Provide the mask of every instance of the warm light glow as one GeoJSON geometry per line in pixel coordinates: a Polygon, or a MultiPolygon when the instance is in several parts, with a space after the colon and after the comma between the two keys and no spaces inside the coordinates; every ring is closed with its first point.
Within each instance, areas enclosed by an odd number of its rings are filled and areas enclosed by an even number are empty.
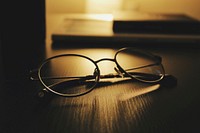
{"type": "MultiPolygon", "coordinates": [[[[95,61],[100,59],[103,58],[112,58],[113,60],[116,51],[112,49],[102,49],[99,48],[95,49],[91,49],[93,50],[87,49],[72,49],[67,51],[67,54],[78,54],[86,56],[90,58],[95,61]]],[[[115,63],[108,61],[103,61],[99,63],[98,64],[99,68],[101,72],[101,74],[107,74],[115,72],[114,69],[115,65],[116,67],[115,63]]],[[[81,70],[86,71],[87,69],[90,70],[91,66],[87,66],[92,64],[87,64],[83,61],[84,62],[78,62],[77,67],[79,67],[80,72],[81,70]]],[[[59,66],[57,62],[56,65],[56,66],[61,68],[57,68],[58,70],[61,69],[69,64],[69,62],[59,62],[61,63],[59,66]]],[[[64,50],[59,50],[58,53],[55,49],[54,53],[51,53],[51,55],[66,54],[66,51],[64,50]]],[[[93,68],[92,70],[94,70],[93,68]]],[[[91,72],[90,74],[92,74],[91,72]]]]}
{"type": "Polygon", "coordinates": [[[88,13],[111,13],[116,10],[120,10],[121,8],[121,6],[122,0],[87,0],[86,11],[88,13]]]}
{"type": "Polygon", "coordinates": [[[92,16],[88,15],[90,19],[99,20],[108,21],[112,21],[113,19],[113,15],[111,14],[94,14],[90,15],[92,16]]]}
{"type": "MultiPolygon", "coordinates": [[[[63,108],[68,107],[72,107],[66,113],[62,113],[67,116],[62,116],[62,118],[68,117],[67,121],[68,120],[73,119],[75,125],[73,126],[79,125],[83,125],[87,122],[87,125],[93,125],[94,120],[90,122],[91,118],[95,118],[95,123],[98,127],[99,132],[113,132],[114,126],[119,126],[116,124],[121,124],[121,122],[127,122],[128,126],[135,126],[135,123],[140,115],[146,112],[150,106],[146,103],[152,102],[151,96],[146,94],[158,89],[161,85],[152,85],[146,84],[132,80],[126,80],[126,78],[117,78],[117,80],[109,79],[104,80],[100,79],[100,81],[93,91],[85,95],[79,97],[71,98],[62,98],[54,99],[52,104],[55,106],[62,106],[63,108]],[[73,109],[74,106],[78,108],[73,109]],[[59,101],[62,100],[62,102],[59,101]],[[128,121],[131,120],[131,122],[128,121]]],[[[113,58],[116,51],[112,49],[86,49],[75,49],[67,50],[67,54],[79,54],[84,55],[89,57],[95,61],[104,58],[113,58]]],[[[102,73],[112,73],[114,65],[115,66],[113,62],[105,61],[101,61],[103,62],[98,63],[99,68],[102,73]]],[[[89,67],[84,61],[72,66],[82,67],[88,69],[89,67]]],[[[74,59],[73,58],[72,62],[59,62],[66,66],[68,63],[73,63],[74,59]]],[[[58,53],[66,53],[65,50],[59,50],[58,53]]],[[[58,65],[58,70],[60,66],[62,66],[58,65]]],[[[91,69],[94,70],[94,68],[91,69]]]]}
{"type": "Polygon", "coordinates": [[[159,88],[159,85],[150,86],[146,85],[146,87],[142,88],[141,84],[130,80],[130,82],[123,81],[121,82],[117,82],[109,84],[109,81],[107,84],[103,83],[104,85],[98,87],[88,94],[80,97],[68,99],[61,98],[56,100],[62,100],[62,102],[58,102],[54,101],[56,106],[62,106],[63,108],[71,106],[75,106],[78,108],[71,109],[65,114],[63,114],[67,116],[61,116],[69,118],[67,120],[73,119],[74,123],[78,125],[83,125],[87,122],[87,125],[93,125],[93,121],[91,121],[91,118],[95,118],[95,123],[98,127],[99,132],[116,132],[112,129],[116,129],[114,127],[125,122],[126,122],[127,126],[136,126],[138,118],[142,116],[150,106],[148,105],[153,101],[149,95],[140,96],[149,92],[150,92],[159,88]],[[64,103],[60,105],[56,103],[64,103]],[[136,98],[134,97],[139,96],[136,98]]]}
{"type": "Polygon", "coordinates": [[[200,2],[199,0],[178,0],[174,1],[160,0],[148,1],[150,0],[75,0],[77,1],[69,0],[60,0],[56,1],[52,0],[46,0],[46,12],[47,14],[52,13],[112,13],[113,11],[120,10],[128,10],[137,11],[148,12],[169,13],[184,13],[189,14],[195,17],[200,18],[199,14],[200,10],[199,6],[200,2]]]}
{"type": "Polygon", "coordinates": [[[160,88],[160,84],[155,84],[157,85],[153,85],[148,87],[142,88],[139,90],[135,92],[129,93],[127,93],[121,96],[120,99],[120,100],[125,101],[135,97],[138,96],[151,92],[156,90],[160,88]]]}
{"type": "MultiPolygon", "coordinates": [[[[90,50],[86,49],[84,50],[83,48],[81,51],[80,49],[80,54],[81,54],[85,55],[89,57],[95,61],[103,58],[112,58],[113,60],[116,51],[115,51],[112,49],[106,49],[108,50],[102,49],[91,49],[93,50],[88,49],[90,50]]],[[[99,63],[98,64],[101,74],[107,74],[115,72],[114,70],[115,64],[115,63],[108,61],[103,61],[99,63]]]]}
{"type": "Polygon", "coordinates": [[[60,13],[81,13],[85,12],[86,8],[85,10],[86,6],[86,0],[45,0],[46,4],[46,12],[47,14],[52,13],[52,14],[57,13],[55,14],[60,13]]]}

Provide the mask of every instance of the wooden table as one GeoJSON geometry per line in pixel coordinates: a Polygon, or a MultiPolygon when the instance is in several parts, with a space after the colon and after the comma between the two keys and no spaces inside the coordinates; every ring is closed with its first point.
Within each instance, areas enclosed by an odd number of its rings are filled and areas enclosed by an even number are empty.
{"type": "MultiPolygon", "coordinates": [[[[180,46],[172,47],[172,44],[167,46],[156,47],[152,45],[133,45],[142,48],[161,56],[163,60],[163,64],[167,73],[176,77],[178,81],[177,85],[172,87],[156,86],[150,86],[146,84],[135,82],[116,82],[103,86],[96,87],[92,92],[83,96],[73,98],[53,97],[46,100],[38,99],[35,94],[42,87],[40,83],[29,79],[29,70],[37,67],[44,59],[58,54],[69,53],[83,54],[88,56],[95,60],[105,57],[113,58],[116,48],[108,47],[83,47],[78,48],[72,44],[68,44],[69,47],[53,48],[51,42],[47,41],[46,45],[37,51],[28,48],[27,42],[23,42],[27,49],[19,49],[13,50],[9,58],[14,60],[7,60],[3,68],[11,68],[5,75],[12,75],[1,83],[0,96],[1,109],[0,110],[0,132],[5,133],[14,133],[18,132],[23,133],[95,133],[155,133],[199,132],[199,120],[200,116],[199,112],[200,92],[199,76],[200,72],[200,49],[188,47],[184,48],[180,46]],[[8,64],[16,64],[11,66],[8,64]]],[[[100,68],[103,73],[112,72],[115,65],[111,62],[104,61],[100,64],[100,68]]],[[[123,48],[125,45],[121,45],[123,48]]],[[[9,51],[9,46],[7,50],[9,51]]]]}
{"type": "MultiPolygon", "coordinates": [[[[111,84],[97,87],[90,93],[80,97],[70,98],[57,97],[57,96],[47,100],[38,99],[35,95],[38,89],[42,89],[39,82],[31,81],[27,78],[6,81],[3,85],[3,89],[1,91],[1,129],[4,132],[33,132],[42,133],[46,132],[51,133],[59,133],[63,132],[72,133],[77,133],[81,132],[90,133],[96,132],[97,133],[118,133],[125,132],[129,133],[136,132],[154,132],[191,132],[199,130],[198,121],[200,117],[199,113],[200,87],[199,81],[200,65],[200,49],[194,49],[148,48],[148,50],[159,55],[163,58],[163,64],[167,73],[175,76],[178,80],[177,86],[169,87],[158,87],[136,82],[115,82],[111,84]]],[[[57,54],[70,53],[83,54],[89,56],[95,60],[104,57],[113,58],[116,48],[71,48],[53,49],[52,47],[46,46],[46,56],[37,56],[43,59],[57,54]]],[[[100,68],[103,73],[112,72],[114,63],[105,61],[100,64],[100,68]]]]}

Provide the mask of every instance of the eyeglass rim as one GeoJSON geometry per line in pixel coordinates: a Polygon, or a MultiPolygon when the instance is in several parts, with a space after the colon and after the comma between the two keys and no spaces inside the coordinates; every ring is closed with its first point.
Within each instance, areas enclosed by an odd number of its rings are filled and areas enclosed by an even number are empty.
{"type": "Polygon", "coordinates": [[[136,49],[138,48],[129,47],[125,47],[123,48],[122,48],[118,50],[117,51],[115,54],[114,59],[117,66],[121,71],[128,75],[132,78],[145,83],[155,83],[160,81],[164,78],[165,74],[165,70],[162,64],[162,58],[160,56],[152,54],[153,53],[144,50],[136,49]],[[117,55],[121,52],[126,50],[129,49],[142,53],[143,53],[156,59],[157,59],[157,62],[153,63],[156,64],[161,65],[162,71],[163,69],[163,73],[162,75],[159,79],[150,81],[140,79],[140,78],[135,77],[127,72],[128,71],[124,70],[124,67],[123,69],[119,63],[118,63],[117,59],[117,55]]]}
{"type": "Polygon", "coordinates": [[[92,91],[98,83],[100,79],[100,70],[96,62],[90,58],[86,56],[77,54],[62,54],[58,55],[48,58],[47,59],[43,61],[38,70],[38,78],[39,80],[46,89],[51,92],[57,95],[65,97],[74,97],[84,95],[92,91]],[[53,90],[49,87],[46,85],[42,79],[41,74],[41,70],[45,63],[46,63],[50,60],[54,59],[55,58],[63,57],[65,56],[74,56],[81,57],[87,59],[92,62],[95,66],[96,67],[95,69],[97,70],[97,74],[96,77],[98,78],[95,78],[95,84],[89,89],[88,90],[81,93],[73,94],[66,94],[58,92],[53,90]]]}

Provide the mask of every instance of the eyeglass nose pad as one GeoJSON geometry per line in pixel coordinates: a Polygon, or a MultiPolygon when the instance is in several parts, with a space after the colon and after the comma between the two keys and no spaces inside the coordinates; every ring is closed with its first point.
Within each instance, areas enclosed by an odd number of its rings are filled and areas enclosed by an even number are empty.
{"type": "Polygon", "coordinates": [[[114,67],[114,69],[117,73],[117,74],[123,78],[124,78],[124,74],[116,67],[114,67]]]}

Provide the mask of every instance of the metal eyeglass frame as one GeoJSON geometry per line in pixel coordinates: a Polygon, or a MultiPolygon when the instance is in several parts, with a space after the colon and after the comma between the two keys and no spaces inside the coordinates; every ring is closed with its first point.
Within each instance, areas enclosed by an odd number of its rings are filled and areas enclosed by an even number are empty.
{"type": "MultiPolygon", "coordinates": [[[[134,73],[129,73],[121,67],[116,58],[118,54],[119,53],[125,50],[129,49],[133,49],[133,48],[127,47],[126,48],[122,48],[117,51],[113,59],[109,58],[103,58],[96,61],[95,61],[88,57],[83,55],[75,54],[63,54],[54,56],[47,59],[43,61],[43,62],[40,66],[37,73],[38,79],[33,78],[31,77],[32,80],[39,80],[41,83],[45,88],[41,91],[38,93],[39,97],[43,97],[45,93],[46,92],[50,92],[59,96],[66,97],[75,97],[79,96],[84,95],[92,91],[95,87],[99,81],[101,79],[108,78],[112,78],[129,77],[136,80],[147,83],[156,83],[160,81],[164,78],[165,74],[165,71],[163,66],[161,62],[162,62],[162,58],[160,56],[154,55],[146,51],[142,51],[137,49],[136,50],[134,49],[134,51],[140,52],[152,57],[153,58],[155,58],[155,63],[138,67],[130,69],[127,70],[133,70],[134,70],[152,66],[161,65],[163,71],[162,75],[159,79],[151,81],[150,81],[139,79],[133,76],[134,73]],[[41,76],[41,70],[44,65],[49,61],[55,58],[61,57],[64,56],[76,56],[84,58],[90,61],[94,64],[96,68],[95,69],[94,75],[90,75],[83,76],[77,77],[45,77],[45,78],[41,76]],[[49,86],[46,85],[43,80],[54,79],[58,79],[77,78],[74,80],[85,80],[94,79],[94,77],[95,75],[95,82],[96,82],[91,88],[84,92],[76,94],[66,94],[55,91],[50,88],[51,87],[63,82],[56,83],[49,86]],[[118,73],[116,74],[100,75],[100,70],[97,64],[102,61],[110,61],[115,62],[116,66],[114,69],[118,73]]],[[[142,76],[153,76],[151,75],[150,75],[142,73],[136,73],[139,74],[142,76]]]]}

